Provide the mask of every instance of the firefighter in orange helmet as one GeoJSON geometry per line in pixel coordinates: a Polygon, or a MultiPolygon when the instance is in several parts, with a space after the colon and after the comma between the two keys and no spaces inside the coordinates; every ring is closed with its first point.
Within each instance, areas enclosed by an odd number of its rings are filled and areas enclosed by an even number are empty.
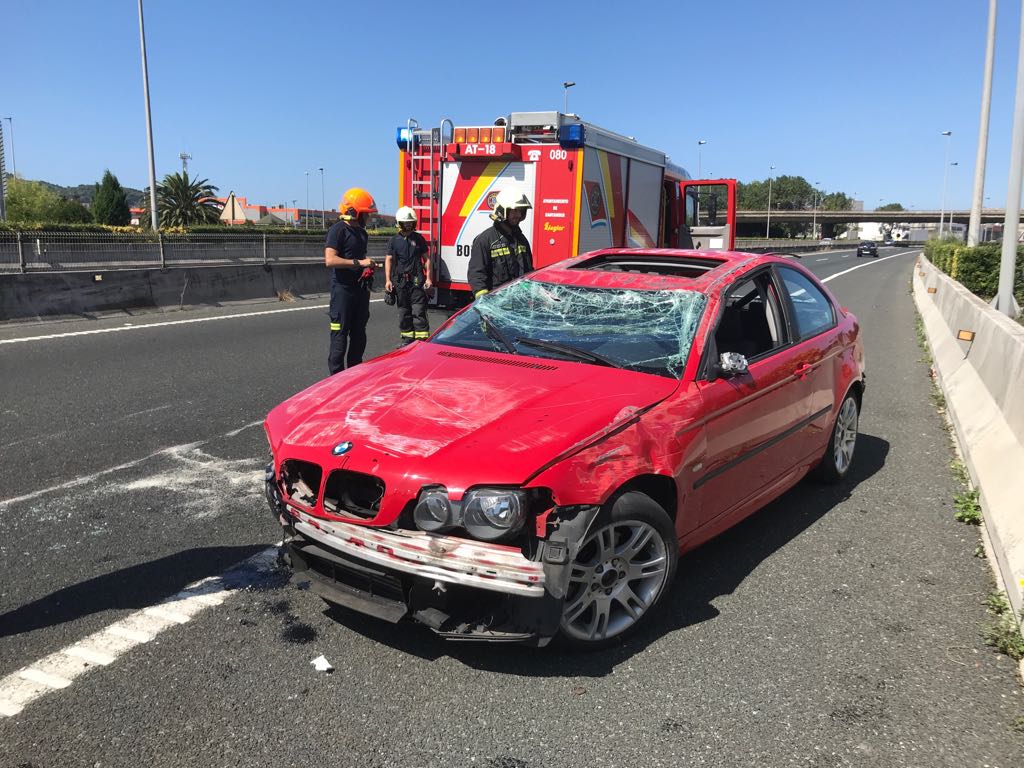
{"type": "Polygon", "coordinates": [[[333,374],[361,363],[367,342],[366,329],[369,318],[370,291],[373,279],[373,261],[367,255],[368,236],[365,228],[367,216],[378,211],[373,198],[365,189],[351,188],[344,193],[339,209],[342,219],[330,228],[326,236],[325,263],[331,272],[329,372],[333,374]]]}

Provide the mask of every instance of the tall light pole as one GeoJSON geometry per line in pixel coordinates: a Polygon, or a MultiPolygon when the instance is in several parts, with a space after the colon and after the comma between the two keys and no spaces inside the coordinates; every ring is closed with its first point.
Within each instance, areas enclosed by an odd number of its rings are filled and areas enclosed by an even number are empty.
{"type": "Polygon", "coordinates": [[[568,90],[577,84],[573,81],[564,81],[563,84],[564,105],[563,110],[563,114],[568,114],[568,90]]]}
{"type": "Polygon", "coordinates": [[[1011,152],[1008,183],[1008,191],[1006,196],[998,291],[996,296],[995,305],[998,310],[1011,317],[1015,315],[1014,277],[1017,252],[1021,194],[1024,171],[1024,13],[1022,13],[1020,25],[1014,118],[1011,141],[1011,152]]]}
{"type": "Polygon", "coordinates": [[[321,218],[322,229],[326,229],[325,216],[325,205],[324,182],[324,169],[322,167],[318,168],[320,173],[322,197],[321,218]]]}
{"type": "Polygon", "coordinates": [[[995,41],[997,6],[997,0],[989,0],[989,11],[986,53],[976,158],[974,184],[970,217],[968,227],[967,246],[974,246],[978,245],[981,226],[981,213],[984,190],[992,83],[995,41]]]}
{"type": "Polygon", "coordinates": [[[12,165],[12,171],[15,178],[17,178],[14,137],[13,124],[13,117],[4,117],[9,122],[10,128],[11,157],[12,165]]]}
{"type": "Polygon", "coordinates": [[[702,180],[701,170],[702,162],[702,146],[706,144],[706,140],[698,140],[698,171],[697,178],[702,180]]]}
{"type": "Polygon", "coordinates": [[[768,200],[767,222],[766,227],[766,240],[769,239],[771,212],[771,192],[773,179],[773,175],[771,172],[777,167],[773,165],[770,165],[769,187],[768,200]]]}
{"type": "Polygon", "coordinates": [[[305,171],[306,189],[306,201],[305,205],[306,215],[303,217],[305,225],[305,228],[308,232],[309,224],[309,170],[305,171]]]}
{"type": "Polygon", "coordinates": [[[178,154],[182,162],[182,170],[183,176],[187,174],[187,166],[188,162],[191,158],[190,154],[186,152],[182,152],[178,154]]]}
{"type": "Polygon", "coordinates": [[[946,137],[946,142],[944,166],[943,188],[938,235],[940,240],[942,236],[944,219],[945,215],[946,186],[948,174],[950,144],[952,131],[942,131],[941,135],[946,137]]]}
{"type": "Polygon", "coordinates": [[[144,27],[143,0],[138,0],[138,10],[140,33],[142,72],[144,91],[145,110],[149,167],[151,223],[153,231],[158,231],[158,222],[154,151],[148,79],[148,68],[144,27]]]}
{"type": "MultiPolygon", "coordinates": [[[[946,183],[948,176],[948,169],[959,165],[955,160],[954,162],[947,163],[947,172],[944,176],[944,182],[942,199],[943,201],[943,216],[944,218],[946,195],[946,183]]],[[[952,232],[952,206],[949,211],[949,218],[945,226],[945,230],[948,234],[952,232]]],[[[940,234],[941,236],[942,226],[940,222],[940,234]]]]}
{"type": "Polygon", "coordinates": [[[812,217],[812,239],[818,239],[817,236],[816,215],[820,194],[818,187],[821,182],[815,182],[814,187],[814,194],[812,200],[812,206],[813,210],[812,217]]]}

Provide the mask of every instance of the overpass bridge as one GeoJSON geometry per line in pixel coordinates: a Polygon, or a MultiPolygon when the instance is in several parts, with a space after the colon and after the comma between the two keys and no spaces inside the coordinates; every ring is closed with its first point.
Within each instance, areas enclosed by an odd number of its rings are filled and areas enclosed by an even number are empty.
{"type": "MultiPolygon", "coordinates": [[[[869,211],[796,210],[772,209],[770,220],[774,223],[811,223],[826,224],[869,222],[907,223],[938,223],[943,212],[939,210],[869,211]]],[[[767,223],[768,214],[767,210],[738,210],[736,216],[737,224],[767,223]]],[[[1003,223],[1005,214],[1002,209],[989,208],[982,211],[981,223],[1003,223]]],[[[969,224],[970,210],[947,210],[944,214],[944,221],[969,224]]]]}

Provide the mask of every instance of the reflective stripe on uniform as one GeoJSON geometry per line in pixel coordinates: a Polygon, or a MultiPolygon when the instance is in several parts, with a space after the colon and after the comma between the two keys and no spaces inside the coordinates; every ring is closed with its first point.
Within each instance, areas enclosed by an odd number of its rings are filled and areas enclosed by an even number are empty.
{"type": "Polygon", "coordinates": [[[403,338],[414,338],[414,332],[412,331],[401,331],[399,335],[403,338]]]}
{"type": "Polygon", "coordinates": [[[333,331],[340,331],[342,327],[342,323],[337,323],[331,322],[330,325],[330,330],[333,331]]]}
{"type": "Polygon", "coordinates": [[[426,339],[429,335],[429,331],[416,331],[414,334],[416,339],[426,339]]]}
{"type": "Polygon", "coordinates": [[[489,292],[488,291],[487,289],[481,289],[475,293],[475,297],[479,297],[489,292]]]}

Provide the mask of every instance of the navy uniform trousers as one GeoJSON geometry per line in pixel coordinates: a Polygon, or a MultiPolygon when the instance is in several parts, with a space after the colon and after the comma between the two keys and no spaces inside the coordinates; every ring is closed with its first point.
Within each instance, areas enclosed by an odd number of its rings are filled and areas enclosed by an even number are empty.
{"type": "Polygon", "coordinates": [[[330,322],[330,347],[328,365],[332,375],[346,368],[350,368],[362,362],[367,342],[366,329],[369,318],[370,291],[359,285],[347,285],[333,282],[331,289],[331,295],[329,308],[330,322]]]}

